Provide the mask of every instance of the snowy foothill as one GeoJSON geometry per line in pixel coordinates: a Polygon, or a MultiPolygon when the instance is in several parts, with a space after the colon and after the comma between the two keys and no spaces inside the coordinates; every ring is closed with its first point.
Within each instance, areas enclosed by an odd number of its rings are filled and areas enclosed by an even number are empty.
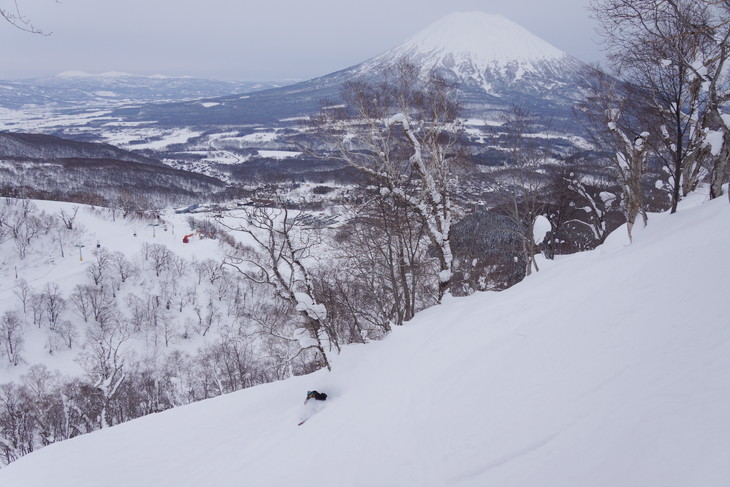
{"type": "MultiPolygon", "coordinates": [[[[0,270],[7,278],[0,285],[0,314],[17,309],[20,305],[17,294],[20,282],[26,283],[31,291],[40,293],[49,285],[57,285],[62,297],[70,299],[76,285],[89,284],[89,269],[96,263],[95,252],[101,250],[109,254],[119,252],[131,262],[137,261],[147,246],[157,245],[163,246],[188,263],[210,259],[222,259],[217,240],[195,237],[189,245],[182,242],[183,236],[192,232],[186,220],[190,215],[176,214],[171,210],[163,214],[163,220],[123,218],[120,210],[113,218],[109,210],[70,203],[46,201],[32,201],[35,210],[58,219],[62,211],[67,218],[73,217],[73,231],[64,228],[38,235],[29,246],[26,257],[20,260],[11,238],[0,245],[0,270]]],[[[47,330],[29,325],[26,329],[22,364],[17,367],[0,366],[0,383],[16,379],[27,371],[30,364],[43,363],[52,369],[60,369],[64,374],[78,375],[83,372],[75,360],[79,351],[78,345],[69,351],[64,347],[49,351],[47,330]]],[[[141,285],[149,285],[151,290],[155,285],[142,274],[135,286],[116,284],[131,293],[138,293],[141,285]]],[[[78,320],[69,301],[66,312],[74,320],[78,320]]],[[[20,201],[4,200],[0,204],[20,205],[20,201]]],[[[83,332],[78,336],[83,343],[83,332]]]]}
{"type": "MultiPolygon", "coordinates": [[[[89,350],[88,333],[97,326],[108,326],[88,300],[104,301],[109,313],[135,330],[119,350],[133,358],[125,364],[129,367],[137,361],[156,364],[153,368],[160,372],[160,363],[180,351],[196,358],[204,350],[228,340],[232,334],[246,343],[247,361],[275,360],[278,344],[262,345],[260,329],[241,331],[256,326],[242,316],[244,303],[251,299],[259,312],[264,312],[270,298],[269,290],[253,289],[239,272],[223,264],[226,255],[231,253],[230,238],[246,244],[246,234],[234,231],[223,236],[212,215],[226,214],[219,219],[232,227],[241,225],[241,210],[196,205],[162,211],[159,217],[122,215],[122,210],[48,201],[13,200],[9,198],[0,201],[3,231],[0,235],[0,273],[8,278],[0,284],[0,330],[5,331],[13,316],[18,317],[21,327],[15,327],[11,338],[0,333],[0,383],[21,382],[37,363],[71,378],[89,377],[89,370],[81,362],[89,350]],[[27,228],[30,233],[26,245],[20,245],[13,232],[23,235],[27,228]],[[12,341],[13,351],[6,347],[12,341]]],[[[337,224],[339,215],[322,212],[301,214],[292,211],[292,217],[301,221],[302,231],[337,224]]],[[[284,333],[272,339],[288,349],[297,339],[284,333]]],[[[258,381],[268,381],[277,376],[276,365],[260,365],[268,369],[258,381]]],[[[312,192],[302,187],[296,194],[303,201],[312,192]]],[[[312,304],[312,311],[324,315],[325,311],[312,304]]],[[[200,399],[186,393],[184,402],[200,399]]],[[[0,430],[0,443],[5,438],[0,430]]]]}
{"type": "Polygon", "coordinates": [[[341,354],[331,358],[333,369],[259,386],[153,415],[43,448],[0,470],[0,485],[76,487],[241,485],[366,486],[645,487],[725,487],[730,476],[730,326],[727,319],[727,298],[730,287],[730,206],[725,198],[703,203],[705,196],[693,195],[676,214],[651,215],[648,228],[636,228],[630,246],[625,228],[619,228],[596,250],[541,262],[541,270],[507,291],[479,293],[465,298],[447,298],[443,304],[430,308],[380,342],[346,346],[341,354]],[[309,390],[328,393],[330,399],[315,406],[302,404],[309,390]]]}

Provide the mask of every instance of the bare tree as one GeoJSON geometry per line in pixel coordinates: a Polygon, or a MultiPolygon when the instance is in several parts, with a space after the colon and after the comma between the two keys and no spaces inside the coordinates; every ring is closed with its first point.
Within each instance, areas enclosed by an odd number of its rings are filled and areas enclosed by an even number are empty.
{"type": "Polygon", "coordinates": [[[35,34],[46,36],[51,34],[42,30],[35,26],[30,19],[21,12],[18,2],[15,0],[14,4],[14,8],[0,8],[0,16],[16,28],[23,31],[35,34]]]}
{"type": "Polygon", "coordinates": [[[66,301],[58,284],[54,283],[48,283],[41,295],[41,299],[45,307],[44,315],[51,330],[55,330],[59,322],[61,315],[66,308],[66,301]]]}
{"type": "Polygon", "coordinates": [[[89,286],[76,285],[69,299],[78,315],[83,318],[84,322],[88,322],[88,319],[91,314],[91,306],[89,301],[87,288],[89,286]]]}
{"type": "Polygon", "coordinates": [[[79,363],[84,369],[99,396],[101,404],[99,418],[99,427],[104,428],[113,424],[108,415],[111,403],[114,399],[119,388],[125,378],[124,368],[125,358],[123,347],[126,342],[132,335],[132,330],[123,322],[119,320],[111,320],[104,326],[93,326],[88,329],[87,334],[86,348],[79,356],[79,363]]]}
{"type": "Polygon", "coordinates": [[[146,259],[150,261],[157,277],[159,277],[161,273],[169,268],[174,254],[164,245],[160,244],[149,244],[145,243],[143,246],[143,252],[146,259]]]}
{"type": "Polygon", "coordinates": [[[197,295],[197,289],[194,287],[187,287],[180,292],[177,296],[177,307],[179,312],[182,313],[186,306],[195,302],[197,295]]]}
{"type": "Polygon", "coordinates": [[[72,321],[68,320],[64,320],[59,322],[54,331],[62,340],[65,345],[68,349],[72,349],[75,341],[78,337],[78,333],[77,329],[75,325],[72,321]]]}
{"type": "Polygon", "coordinates": [[[6,223],[7,220],[10,216],[10,209],[5,205],[0,206],[0,245],[9,239],[9,234],[6,223]]]}
{"type": "Polygon", "coordinates": [[[612,64],[629,80],[650,92],[656,106],[656,114],[661,124],[661,136],[653,139],[664,144],[664,150],[659,153],[670,167],[673,187],[672,211],[676,211],[676,204],[682,196],[693,189],[706,174],[710,175],[712,197],[720,196],[730,157],[730,129],[721,108],[730,98],[725,65],[729,55],[728,44],[730,37],[730,4],[725,1],[693,0],[594,0],[591,5],[594,13],[601,23],[602,33],[607,43],[612,64]]]}
{"type": "Polygon", "coordinates": [[[16,296],[20,301],[22,305],[24,315],[27,311],[27,305],[32,294],[32,290],[30,286],[26,280],[20,277],[13,291],[16,296]]]}
{"type": "Polygon", "coordinates": [[[46,446],[52,443],[69,438],[72,434],[72,430],[69,424],[69,415],[63,406],[62,377],[59,371],[50,372],[45,365],[36,364],[28,368],[27,372],[22,378],[22,388],[26,402],[26,410],[32,415],[34,422],[35,439],[38,446],[46,446]]]}
{"type": "Polygon", "coordinates": [[[102,328],[114,323],[118,316],[118,312],[115,299],[108,287],[102,286],[81,286],[77,288],[80,292],[85,294],[86,302],[88,307],[89,315],[102,328]]]}
{"type": "MultiPolygon", "coordinates": [[[[428,254],[430,241],[419,215],[390,196],[374,191],[368,202],[356,208],[357,217],[341,228],[335,238],[333,251],[336,258],[331,267],[339,271],[325,270],[320,280],[327,292],[327,303],[332,312],[332,319],[354,324],[361,331],[381,328],[386,333],[390,331],[392,325],[401,325],[412,318],[417,311],[435,303],[437,294],[437,280],[432,278],[436,274],[433,260],[428,254]]],[[[344,326],[342,331],[359,340],[363,340],[344,326]]]]}
{"type": "Polygon", "coordinates": [[[30,305],[32,312],[33,324],[40,328],[43,324],[43,320],[45,315],[46,307],[45,302],[43,298],[41,293],[33,293],[30,297],[30,305]]]}
{"type": "Polygon", "coordinates": [[[197,285],[201,285],[206,275],[206,267],[202,262],[198,260],[196,256],[193,256],[192,261],[192,266],[195,271],[197,278],[197,285]]]}
{"type": "Polygon", "coordinates": [[[176,319],[169,314],[165,314],[162,318],[161,334],[164,340],[165,347],[169,347],[171,343],[172,343],[178,338],[180,334],[179,332],[180,328],[176,319]]]}
{"type": "Polygon", "coordinates": [[[231,273],[225,267],[221,267],[222,276],[213,283],[219,302],[227,302],[229,297],[235,292],[236,284],[236,279],[234,279],[231,273]]]}
{"type": "Polygon", "coordinates": [[[206,336],[210,329],[221,319],[221,314],[210,293],[208,293],[208,298],[206,303],[204,304],[196,300],[192,306],[195,313],[198,319],[196,326],[197,331],[203,336],[206,336]]]}
{"type": "Polygon", "coordinates": [[[129,320],[128,320],[134,332],[142,332],[145,328],[148,321],[148,316],[147,301],[133,294],[129,294],[125,300],[125,304],[128,311],[129,320]]]}
{"type": "Polygon", "coordinates": [[[18,314],[13,311],[6,311],[0,318],[0,350],[6,357],[10,365],[15,366],[19,365],[22,360],[22,355],[24,343],[24,332],[22,322],[18,314]]]}
{"type": "Polygon", "coordinates": [[[208,258],[198,263],[201,268],[201,271],[206,277],[209,280],[210,284],[215,284],[215,282],[222,278],[224,273],[223,262],[216,261],[208,258]]]}
{"type": "Polygon", "coordinates": [[[524,260],[526,264],[525,275],[530,275],[533,269],[539,271],[535,255],[540,251],[535,242],[534,227],[537,220],[545,211],[548,201],[545,195],[545,191],[550,182],[545,173],[545,167],[548,162],[549,152],[544,142],[537,137],[537,132],[540,127],[546,128],[547,123],[538,124],[535,116],[522,107],[514,106],[504,113],[498,135],[506,137],[507,152],[501,168],[492,172],[490,176],[490,184],[494,190],[496,210],[510,221],[502,230],[513,233],[521,241],[524,260]]]}
{"type": "MultiPolygon", "coordinates": [[[[312,352],[318,349],[307,346],[312,340],[307,330],[291,320],[292,308],[291,303],[282,299],[270,300],[262,292],[262,287],[250,281],[246,281],[253,296],[240,319],[236,319],[232,324],[222,327],[222,335],[232,339],[236,336],[243,337],[243,345],[250,348],[254,343],[262,351],[257,362],[260,368],[260,381],[265,382],[282,379],[313,371],[316,357],[312,357],[312,352]]],[[[247,385],[254,385],[250,377],[247,385]]],[[[328,323],[331,316],[328,308],[328,323]]]]}
{"type": "Polygon", "coordinates": [[[74,226],[74,222],[76,218],[79,208],[78,206],[74,206],[69,212],[65,209],[61,209],[59,212],[59,217],[63,222],[65,227],[69,230],[73,230],[74,226]]]}
{"type": "Polygon", "coordinates": [[[34,431],[33,424],[34,420],[31,412],[27,409],[20,386],[14,383],[0,384],[0,451],[4,463],[9,463],[33,451],[34,447],[33,437],[34,431]]]}
{"type": "Polygon", "coordinates": [[[111,265],[117,272],[123,284],[128,278],[136,274],[137,270],[136,266],[130,261],[126,257],[122,252],[116,251],[111,253],[109,260],[111,265]]]}
{"type": "Polygon", "coordinates": [[[6,226],[9,230],[14,242],[19,258],[25,259],[28,251],[33,240],[38,237],[43,227],[43,223],[41,219],[34,214],[37,208],[32,203],[27,200],[22,200],[21,205],[21,209],[9,212],[0,223],[6,226]]]}
{"type": "Polygon", "coordinates": [[[151,340],[154,347],[158,346],[160,337],[163,331],[163,327],[165,320],[170,319],[170,315],[164,304],[161,294],[155,294],[148,292],[141,297],[133,295],[129,295],[126,299],[125,302],[129,311],[129,323],[132,331],[145,333],[147,341],[151,340]]]}
{"type": "MultiPolygon", "coordinates": [[[[609,155],[611,166],[614,170],[623,193],[622,204],[627,224],[627,229],[630,240],[637,216],[641,215],[645,227],[648,219],[643,196],[642,181],[646,173],[648,156],[650,151],[651,134],[643,128],[648,122],[637,115],[637,111],[646,110],[647,105],[642,93],[638,93],[629,86],[624,85],[599,70],[591,69],[585,78],[587,82],[587,97],[576,106],[576,114],[595,144],[609,155]]],[[[578,181],[571,181],[571,187],[590,202],[594,199],[584,190],[584,186],[578,181]]],[[[600,222],[604,221],[599,205],[592,204],[594,215],[600,222]]],[[[604,241],[603,230],[594,225],[599,241],[604,241]]]]}
{"type": "Polygon", "coordinates": [[[382,81],[377,83],[358,81],[347,83],[341,93],[347,107],[340,109],[325,107],[315,124],[316,130],[334,149],[334,155],[367,176],[383,195],[389,195],[415,212],[424,223],[439,263],[439,302],[451,283],[453,257],[449,237],[453,218],[452,193],[456,180],[456,166],[460,159],[459,143],[462,127],[457,117],[459,108],[455,87],[433,72],[424,74],[418,66],[402,58],[393,69],[382,72],[382,81]]]}
{"type": "Polygon", "coordinates": [[[206,354],[210,359],[217,374],[219,387],[222,392],[230,392],[255,385],[253,378],[255,366],[252,336],[235,327],[231,328],[226,327],[221,331],[222,336],[206,350],[206,354]]]}
{"type": "Polygon", "coordinates": [[[111,264],[111,258],[110,253],[105,249],[101,248],[99,249],[94,249],[93,253],[94,257],[94,261],[87,267],[87,272],[94,282],[98,287],[101,283],[104,276],[111,264]]]}
{"type": "Polygon", "coordinates": [[[187,270],[187,260],[184,258],[177,255],[173,255],[170,261],[170,266],[174,271],[177,278],[183,278],[187,270]]]}
{"type": "Polygon", "coordinates": [[[171,276],[167,275],[159,284],[159,297],[166,310],[170,310],[172,306],[173,302],[175,302],[180,290],[179,281],[171,276]]]}
{"type": "Polygon", "coordinates": [[[238,247],[237,251],[227,256],[224,263],[240,271],[250,281],[271,286],[274,290],[277,297],[290,303],[298,313],[313,342],[311,346],[316,348],[320,353],[325,366],[331,369],[324,346],[324,340],[328,338],[332,344],[337,345],[336,337],[328,336],[326,324],[327,310],[317,299],[313,277],[305,263],[311,256],[311,251],[314,244],[311,234],[297,231],[297,220],[290,217],[287,209],[247,208],[244,217],[245,223],[236,227],[226,226],[227,228],[247,234],[257,247],[246,249],[238,247]]]}

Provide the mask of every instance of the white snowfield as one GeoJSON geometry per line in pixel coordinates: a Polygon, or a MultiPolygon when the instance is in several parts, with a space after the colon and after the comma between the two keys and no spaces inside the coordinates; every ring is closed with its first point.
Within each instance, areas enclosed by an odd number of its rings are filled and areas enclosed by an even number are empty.
{"type": "Polygon", "coordinates": [[[635,229],[634,242],[630,247],[622,227],[598,250],[541,263],[542,271],[507,291],[453,299],[422,313],[381,342],[348,347],[334,359],[334,370],[261,386],[143,418],[42,449],[0,470],[0,485],[10,487],[359,486],[385,487],[465,486],[532,487],[727,487],[730,483],[730,319],[727,312],[730,287],[730,207],[725,197],[699,206],[685,206],[676,215],[652,215],[648,229],[635,229]],[[305,395],[314,388],[332,398],[301,427],[305,395]]]}

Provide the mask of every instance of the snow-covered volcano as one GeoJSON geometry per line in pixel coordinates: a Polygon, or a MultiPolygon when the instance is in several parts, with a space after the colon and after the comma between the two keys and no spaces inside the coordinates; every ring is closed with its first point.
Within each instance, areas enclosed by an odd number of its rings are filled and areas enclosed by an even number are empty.
{"type": "Polygon", "coordinates": [[[465,55],[483,65],[498,64],[508,64],[515,61],[528,62],[563,58],[566,54],[503,16],[479,12],[455,12],[434,23],[391,51],[391,53],[402,55],[413,55],[417,52],[433,56],[465,55]]]}
{"type": "Polygon", "coordinates": [[[427,70],[435,70],[458,85],[468,110],[483,117],[485,107],[523,105],[535,111],[553,116],[556,109],[560,112],[571,106],[580,95],[578,84],[584,64],[503,16],[479,12],[455,12],[435,22],[398,46],[360,65],[361,72],[376,72],[404,57],[427,70]]]}
{"type": "Polygon", "coordinates": [[[481,12],[455,12],[439,20],[395,48],[365,64],[367,67],[390,62],[403,57],[418,63],[426,69],[445,69],[465,80],[493,72],[500,73],[512,71],[519,79],[524,72],[539,72],[549,65],[560,65],[568,61],[572,63],[568,55],[505,17],[481,12]]]}

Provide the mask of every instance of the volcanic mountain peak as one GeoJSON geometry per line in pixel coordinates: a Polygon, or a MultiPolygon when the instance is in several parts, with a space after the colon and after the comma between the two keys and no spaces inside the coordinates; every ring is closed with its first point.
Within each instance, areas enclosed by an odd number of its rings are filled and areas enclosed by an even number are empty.
{"type": "Polygon", "coordinates": [[[455,12],[437,21],[400,45],[381,56],[386,58],[403,57],[429,58],[433,64],[440,64],[445,58],[450,57],[455,61],[469,58],[473,64],[484,67],[504,66],[513,63],[528,64],[544,61],[555,61],[564,58],[566,54],[517,24],[500,15],[489,14],[482,12],[455,12]]]}

